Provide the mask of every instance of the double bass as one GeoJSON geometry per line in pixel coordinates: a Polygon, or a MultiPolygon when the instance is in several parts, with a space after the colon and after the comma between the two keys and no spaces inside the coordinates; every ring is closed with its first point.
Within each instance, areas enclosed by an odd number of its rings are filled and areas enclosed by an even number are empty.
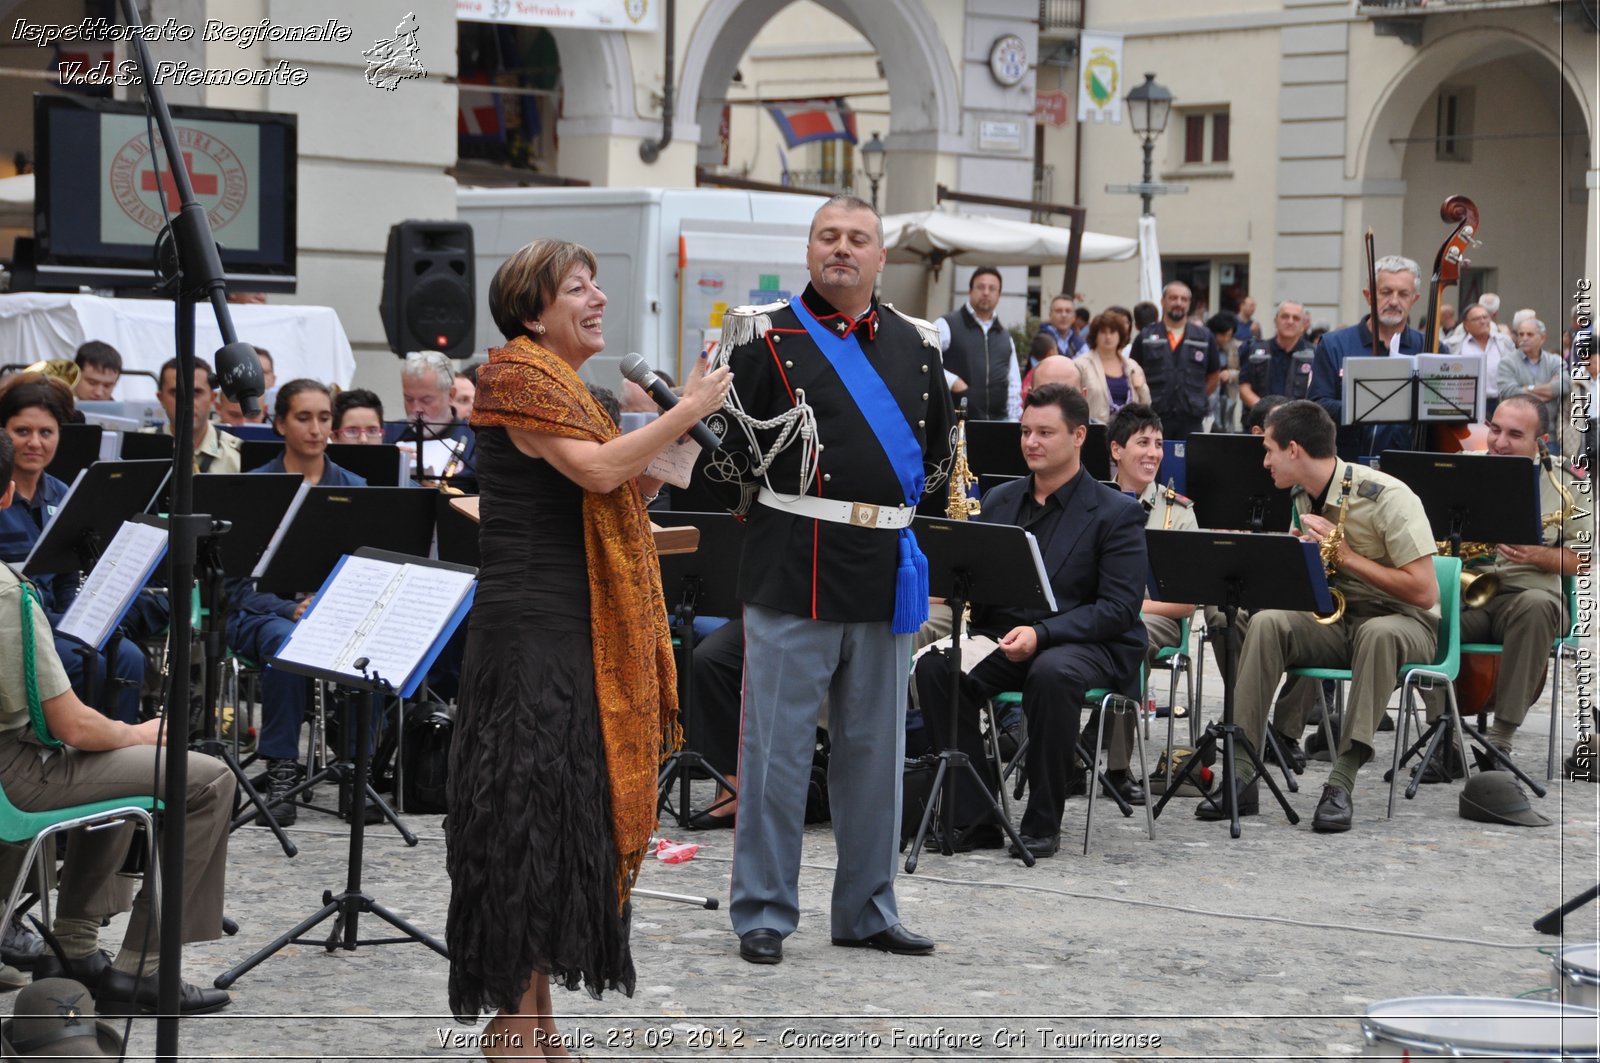
{"type": "MultiPolygon", "coordinates": [[[[1428,290],[1424,328],[1424,351],[1440,352],[1441,333],[1439,318],[1445,290],[1450,287],[1459,285],[1462,269],[1467,263],[1466,252],[1477,242],[1475,238],[1480,219],[1478,209],[1471,199],[1460,194],[1446,198],[1440,209],[1441,218],[1453,226],[1451,233],[1440,247],[1435,257],[1428,290]]],[[[1471,429],[1467,426],[1443,424],[1433,426],[1426,449],[1438,452],[1451,453],[1462,451],[1471,429]]]]}

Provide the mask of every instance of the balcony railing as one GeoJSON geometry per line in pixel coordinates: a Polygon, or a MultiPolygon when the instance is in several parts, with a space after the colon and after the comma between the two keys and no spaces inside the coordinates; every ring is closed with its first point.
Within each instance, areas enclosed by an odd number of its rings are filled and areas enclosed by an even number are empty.
{"type": "Polygon", "coordinates": [[[1082,30],[1083,26],[1083,0],[1040,0],[1038,21],[1041,32],[1045,33],[1082,30]]]}

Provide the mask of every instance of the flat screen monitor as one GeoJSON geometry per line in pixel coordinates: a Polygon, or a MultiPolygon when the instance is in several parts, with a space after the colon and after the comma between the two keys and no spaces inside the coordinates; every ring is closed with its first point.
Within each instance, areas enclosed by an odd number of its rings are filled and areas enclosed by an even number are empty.
{"type": "MultiPolygon", "coordinates": [[[[149,288],[153,282],[156,237],[181,205],[166,151],[140,103],[42,94],[34,96],[36,187],[33,271],[38,285],[46,288],[82,284],[114,288],[149,288]]],[[[292,292],[295,288],[297,115],[181,106],[171,108],[183,162],[218,243],[228,284],[241,290],[292,292]]]]}

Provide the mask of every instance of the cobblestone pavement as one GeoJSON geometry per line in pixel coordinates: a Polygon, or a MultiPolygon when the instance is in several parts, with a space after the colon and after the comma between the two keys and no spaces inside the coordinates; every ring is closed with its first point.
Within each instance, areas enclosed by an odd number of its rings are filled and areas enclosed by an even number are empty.
{"type": "MultiPolygon", "coordinates": [[[[1391,735],[1381,734],[1377,763],[1362,771],[1355,796],[1356,828],[1342,836],[1314,835],[1308,823],[1329,766],[1313,761],[1290,800],[1302,822],[1290,827],[1263,790],[1263,811],[1232,841],[1225,825],[1196,821],[1189,798],[1174,801],[1147,840],[1142,813],[1124,820],[1109,802],[1097,802],[1091,853],[1081,855],[1084,800],[1069,802],[1062,853],[1028,870],[999,852],[924,856],[916,874],[899,878],[898,897],[904,924],[939,941],[934,957],[910,958],[831,947],[826,927],[834,848],[826,826],[809,828],[805,840],[801,924],[778,967],[742,963],[725,912],[645,897],[634,902],[633,943],[639,983],[634,997],[557,993],[562,1028],[586,1058],[905,1058],[1312,1059],[1361,1054],[1360,1014],[1375,1000],[1434,994],[1510,996],[1548,986],[1556,939],[1532,933],[1531,920],[1595,882],[1598,787],[1558,782],[1536,806],[1557,823],[1537,830],[1463,821],[1455,814],[1460,785],[1430,785],[1383,818],[1391,735]]],[[[456,1025],[446,1011],[447,962],[418,943],[329,952],[317,945],[292,945],[238,980],[230,1009],[182,1023],[181,1048],[188,1059],[388,1060],[477,1057],[469,1039],[484,1028],[456,1025]]],[[[317,909],[345,880],[347,830],[333,817],[303,811],[293,832],[301,855],[287,860],[267,832],[250,828],[233,835],[227,902],[241,933],[185,952],[188,979],[205,983],[317,909]]],[[[439,816],[409,816],[421,843],[408,849],[388,827],[370,828],[361,882],[377,900],[442,938],[448,893],[439,816]]],[[[682,833],[666,823],[662,834],[702,846],[690,863],[647,865],[641,888],[726,898],[733,832],[682,833]]],[[[1518,737],[1518,764],[1542,781],[1547,717],[1536,710],[1518,737]]],[[[1592,905],[1568,921],[1568,941],[1596,940],[1600,908],[1592,905]]],[[[148,1058],[154,1047],[154,1022],[134,1025],[130,1058],[148,1058]]],[[[359,923],[364,937],[389,937],[387,925],[368,915],[359,923]]]]}

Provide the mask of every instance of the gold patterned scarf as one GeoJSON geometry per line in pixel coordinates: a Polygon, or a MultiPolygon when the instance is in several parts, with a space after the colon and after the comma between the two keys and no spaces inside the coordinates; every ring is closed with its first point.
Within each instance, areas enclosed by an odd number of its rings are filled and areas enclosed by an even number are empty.
{"type": "MultiPolygon", "coordinates": [[[[675,669],[657,558],[647,511],[632,480],[605,494],[584,492],[582,510],[590,597],[594,676],[610,789],[614,838],[618,856],[617,881],[619,906],[626,901],[657,822],[657,777],[661,760],[681,746],[675,669]]],[[[620,432],[573,369],[553,353],[523,336],[489,353],[489,363],[481,367],[471,423],[475,427],[498,426],[604,443],[620,432]]]]}

